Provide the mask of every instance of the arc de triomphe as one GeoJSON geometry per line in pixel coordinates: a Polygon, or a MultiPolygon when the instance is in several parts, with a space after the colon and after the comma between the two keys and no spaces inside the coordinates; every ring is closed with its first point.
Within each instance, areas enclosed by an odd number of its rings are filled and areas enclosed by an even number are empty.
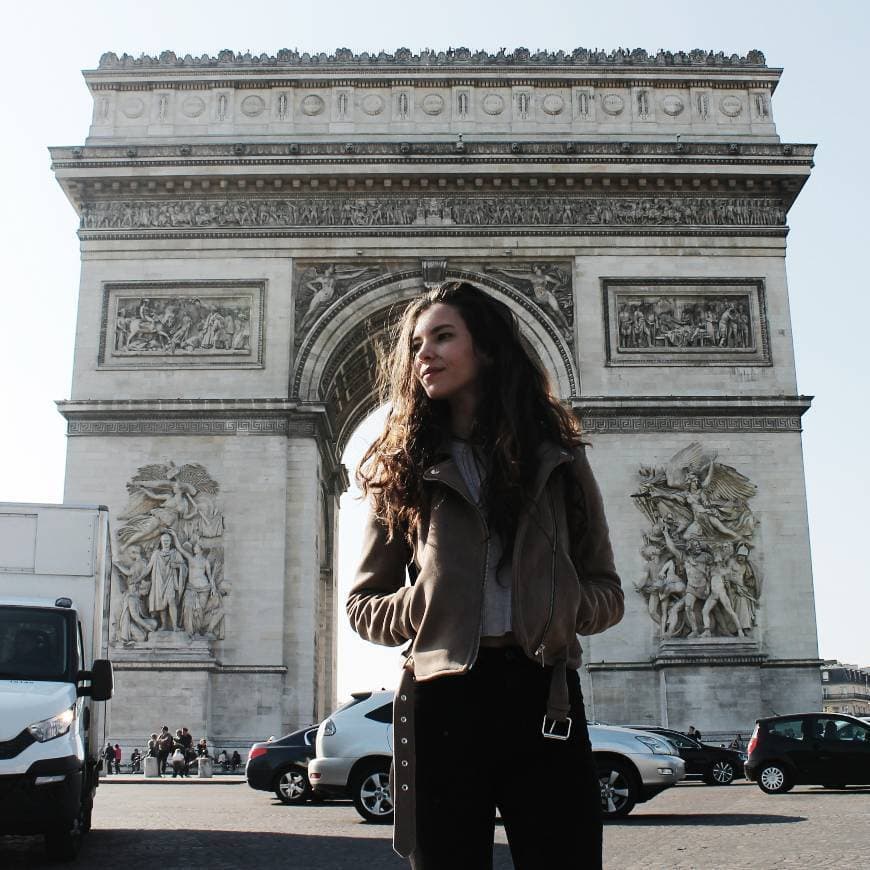
{"type": "Polygon", "coordinates": [[[356,425],[377,403],[372,379],[378,351],[404,301],[443,278],[463,276],[510,305],[561,394],[583,420],[604,493],[628,603],[623,624],[585,642],[583,677],[592,715],[604,721],[704,723],[707,730],[744,730],[758,714],[820,706],[820,687],[800,431],[809,400],[797,393],[785,266],[787,213],[812,168],[813,146],[781,143],[770,104],[780,74],[756,51],[743,57],[701,52],[480,52],[306,54],[130,57],[107,53],[85,78],[94,98],[93,122],[84,146],[52,148],[53,171],[80,217],[82,264],[72,395],[58,404],[69,425],[66,501],[107,503],[112,510],[115,566],[109,634],[117,675],[112,738],[137,742],[157,719],[182,723],[224,745],[280,733],[323,716],[335,702],[335,624],[344,612],[334,593],[337,503],[348,479],[339,457],[356,425]]]}

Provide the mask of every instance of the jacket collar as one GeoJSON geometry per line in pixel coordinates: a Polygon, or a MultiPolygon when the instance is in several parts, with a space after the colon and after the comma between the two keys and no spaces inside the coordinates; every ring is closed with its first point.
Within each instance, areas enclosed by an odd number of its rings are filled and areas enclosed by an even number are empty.
{"type": "MultiPolygon", "coordinates": [[[[449,440],[445,438],[438,447],[437,455],[445,457],[426,468],[423,474],[424,481],[439,481],[459,491],[470,503],[475,504],[450,453],[449,440]]],[[[562,446],[546,440],[540,444],[536,450],[537,468],[531,495],[533,501],[537,500],[550,476],[556,467],[571,460],[571,453],[562,446]]]]}

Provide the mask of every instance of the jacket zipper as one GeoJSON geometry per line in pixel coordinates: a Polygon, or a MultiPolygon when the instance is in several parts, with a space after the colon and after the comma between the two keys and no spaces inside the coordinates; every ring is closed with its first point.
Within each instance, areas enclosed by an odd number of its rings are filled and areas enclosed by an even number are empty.
{"type": "Polygon", "coordinates": [[[552,541],[551,558],[550,597],[548,616],[541,636],[541,640],[535,652],[535,656],[540,655],[542,668],[545,667],[545,640],[551,624],[554,612],[555,600],[555,567],[558,533],[558,529],[552,496],[552,492],[548,489],[548,498],[550,506],[554,532],[552,541]]]}

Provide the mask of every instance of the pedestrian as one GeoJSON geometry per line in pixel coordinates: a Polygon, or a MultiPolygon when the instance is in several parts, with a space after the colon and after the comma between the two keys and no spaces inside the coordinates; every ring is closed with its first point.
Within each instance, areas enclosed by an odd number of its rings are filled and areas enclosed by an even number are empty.
{"type": "Polygon", "coordinates": [[[197,756],[193,746],[194,740],[187,727],[183,726],[178,734],[178,738],[185,756],[185,775],[189,775],[189,766],[192,759],[197,756]]]}
{"type": "Polygon", "coordinates": [[[231,757],[231,768],[233,772],[239,767],[241,763],[241,759],[240,755],[237,750],[234,750],[231,757]]]}
{"type": "Polygon", "coordinates": [[[112,773],[115,760],[115,751],[111,741],[108,741],[103,751],[103,755],[107,775],[111,775],[112,773]]]}
{"type": "Polygon", "coordinates": [[[138,748],[134,748],[130,757],[131,773],[137,773],[141,772],[141,754],[138,748]]]}
{"type": "Polygon", "coordinates": [[[169,756],[173,750],[174,742],[171,734],[167,725],[163,725],[158,740],[158,776],[162,777],[165,773],[169,756]]]}
{"type": "Polygon", "coordinates": [[[173,751],[171,757],[172,771],[172,778],[183,778],[188,775],[186,772],[186,759],[183,749],[178,745],[173,751]]]}
{"type": "Polygon", "coordinates": [[[147,753],[149,757],[158,757],[158,737],[157,733],[152,733],[148,742],[147,747],[147,753]]]}
{"type": "Polygon", "coordinates": [[[480,870],[492,867],[495,810],[500,810],[516,870],[546,867],[601,868],[602,839],[600,791],[590,746],[579,680],[580,647],[577,635],[600,632],[622,619],[624,596],[614,566],[602,501],[574,417],[553,397],[545,374],[526,349],[511,311],[468,283],[450,283],[414,300],[404,312],[382,382],[392,404],[382,433],[365,453],[356,476],[371,505],[357,575],[346,605],[352,626],[366,640],[394,646],[410,642],[394,707],[395,758],[395,851],[410,858],[411,867],[480,870]],[[535,775],[534,798],[516,784],[517,759],[535,775]],[[453,788],[444,777],[445,765],[463,772],[463,787],[453,788]]]}
{"type": "Polygon", "coordinates": [[[737,733],[730,743],[730,747],[732,750],[741,751],[743,750],[743,739],[741,734],[737,733]]]}
{"type": "Polygon", "coordinates": [[[114,746],[114,756],[115,772],[118,776],[120,774],[121,770],[122,751],[120,745],[116,743],[114,746]]]}
{"type": "Polygon", "coordinates": [[[692,725],[690,725],[688,730],[687,735],[692,738],[699,742],[703,741],[701,732],[692,725]]]}

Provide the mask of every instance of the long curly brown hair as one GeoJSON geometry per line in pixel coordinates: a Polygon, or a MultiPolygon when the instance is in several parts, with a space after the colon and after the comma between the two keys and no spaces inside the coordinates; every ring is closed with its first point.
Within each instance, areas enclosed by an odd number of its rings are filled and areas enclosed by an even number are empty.
{"type": "Polygon", "coordinates": [[[524,346],[514,314],[504,305],[467,282],[457,282],[438,287],[410,302],[398,324],[389,354],[380,365],[379,382],[382,399],[391,405],[382,433],[367,450],[357,468],[355,477],[364,495],[372,499],[376,515],[388,525],[390,539],[398,530],[411,541],[425,507],[422,474],[443,452],[444,443],[451,435],[450,411],[446,400],[430,400],[414,373],[412,339],[417,320],[424,311],[439,303],[455,307],[469,330],[475,350],[484,362],[479,369],[481,381],[471,439],[488,462],[481,496],[490,526],[506,541],[511,541],[533,482],[536,448],[546,440],[570,449],[582,443],[578,420],[553,397],[547,375],[524,346]]]}

